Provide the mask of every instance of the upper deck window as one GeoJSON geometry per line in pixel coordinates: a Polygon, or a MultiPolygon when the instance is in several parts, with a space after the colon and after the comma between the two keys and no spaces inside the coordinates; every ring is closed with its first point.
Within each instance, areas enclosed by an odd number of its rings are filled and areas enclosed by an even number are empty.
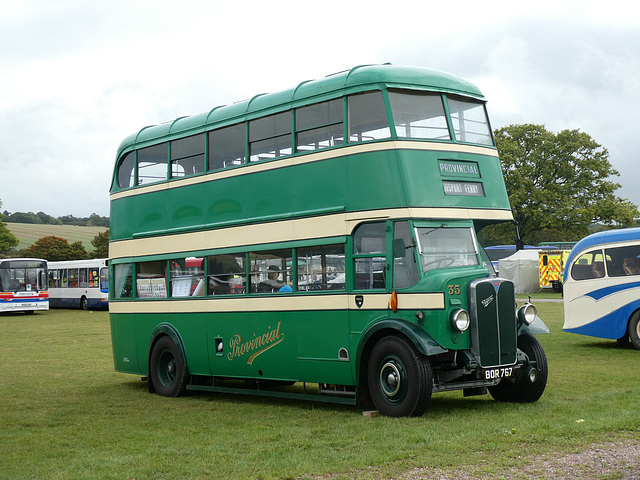
{"type": "Polygon", "coordinates": [[[237,165],[243,164],[245,159],[245,123],[222,128],[209,132],[209,170],[215,170],[237,165]]]}
{"type": "Polygon", "coordinates": [[[383,99],[381,90],[362,94],[350,95],[348,99],[349,142],[356,142],[376,140],[390,137],[390,130],[383,99]]]}
{"type": "Polygon", "coordinates": [[[156,145],[138,150],[138,177],[138,185],[145,185],[167,179],[167,166],[168,146],[167,142],[162,144],[156,145]]]}
{"type": "Polygon", "coordinates": [[[182,177],[204,172],[204,163],[205,141],[204,133],[176,140],[171,142],[171,177],[182,177]]]}
{"type": "Polygon", "coordinates": [[[460,142],[481,144],[486,145],[493,145],[493,140],[488,120],[484,106],[482,102],[465,99],[458,97],[449,97],[448,101],[450,113],[456,138],[460,142]]]}
{"type": "Polygon", "coordinates": [[[249,122],[249,158],[251,162],[272,159],[292,154],[291,141],[291,111],[281,113],[254,120],[249,122]]]}
{"type": "Polygon", "coordinates": [[[404,91],[389,91],[389,99],[397,136],[403,138],[450,140],[450,136],[441,94],[404,91]]]}
{"type": "Polygon", "coordinates": [[[135,163],[136,154],[135,151],[126,154],[120,161],[118,168],[118,186],[121,188],[129,188],[135,186],[135,163]]]}
{"type": "Polygon", "coordinates": [[[344,137],[343,128],[343,100],[342,98],[298,108],[295,112],[296,151],[310,151],[343,144],[344,137]]]}

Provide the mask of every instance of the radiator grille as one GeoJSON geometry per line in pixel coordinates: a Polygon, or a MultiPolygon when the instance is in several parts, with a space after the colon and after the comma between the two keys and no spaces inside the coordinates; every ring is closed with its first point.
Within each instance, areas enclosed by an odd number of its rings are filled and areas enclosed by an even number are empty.
{"type": "Polygon", "coordinates": [[[493,278],[491,279],[480,279],[471,283],[469,289],[471,324],[471,352],[482,367],[490,367],[515,364],[517,357],[517,330],[514,282],[502,279],[493,278]]]}

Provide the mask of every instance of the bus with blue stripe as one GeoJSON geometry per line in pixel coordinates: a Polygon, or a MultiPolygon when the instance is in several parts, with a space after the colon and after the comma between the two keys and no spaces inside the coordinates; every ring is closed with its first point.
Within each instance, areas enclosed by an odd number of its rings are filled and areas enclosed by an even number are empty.
{"type": "Polygon", "coordinates": [[[564,286],[564,306],[565,318],[563,331],[607,339],[616,339],[622,344],[632,343],[635,348],[640,350],[640,227],[599,232],[586,237],[576,244],[568,258],[563,278],[564,286]]]}
{"type": "Polygon", "coordinates": [[[108,308],[108,286],[109,282],[108,269],[108,259],[100,259],[74,260],[48,262],[50,293],[49,291],[50,307],[55,308],[79,308],[84,310],[108,308]]]}

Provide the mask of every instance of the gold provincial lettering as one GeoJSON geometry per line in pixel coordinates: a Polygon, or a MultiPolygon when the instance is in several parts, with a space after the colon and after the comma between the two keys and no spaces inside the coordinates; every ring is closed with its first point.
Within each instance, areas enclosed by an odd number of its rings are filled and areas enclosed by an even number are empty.
{"type": "Polygon", "coordinates": [[[261,335],[254,334],[254,338],[248,341],[243,342],[241,336],[238,334],[233,335],[230,340],[230,345],[231,351],[226,355],[230,361],[237,357],[241,357],[250,354],[247,363],[251,366],[256,357],[280,343],[284,338],[285,334],[280,332],[281,322],[278,322],[277,328],[273,329],[270,326],[268,331],[261,335]]]}

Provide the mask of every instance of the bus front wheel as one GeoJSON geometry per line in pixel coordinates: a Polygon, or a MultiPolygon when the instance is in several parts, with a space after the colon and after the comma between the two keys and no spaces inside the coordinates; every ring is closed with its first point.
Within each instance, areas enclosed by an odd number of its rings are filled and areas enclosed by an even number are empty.
{"type": "Polygon", "coordinates": [[[487,388],[492,396],[497,401],[527,403],[537,401],[545,390],[548,376],[548,368],[546,355],[539,341],[532,334],[525,334],[518,337],[518,348],[528,356],[530,362],[529,367],[535,368],[535,374],[533,380],[527,377],[527,368],[525,367],[518,369],[513,377],[509,378],[503,378],[498,385],[487,388]]]}
{"type": "Polygon", "coordinates": [[[425,412],[431,397],[433,386],[432,372],[428,360],[419,354],[413,344],[400,337],[394,336],[389,336],[383,338],[376,343],[370,355],[367,372],[368,385],[371,398],[375,406],[383,415],[396,417],[411,416],[420,416],[425,412]]]}
{"type": "Polygon", "coordinates": [[[628,325],[628,334],[630,338],[632,344],[636,349],[640,350],[640,312],[636,312],[631,318],[628,325]]]}
{"type": "Polygon", "coordinates": [[[171,338],[167,336],[162,336],[154,345],[151,352],[150,363],[150,378],[153,383],[153,389],[160,395],[168,397],[175,397],[183,394],[186,388],[185,373],[185,367],[179,349],[171,338]]]}

